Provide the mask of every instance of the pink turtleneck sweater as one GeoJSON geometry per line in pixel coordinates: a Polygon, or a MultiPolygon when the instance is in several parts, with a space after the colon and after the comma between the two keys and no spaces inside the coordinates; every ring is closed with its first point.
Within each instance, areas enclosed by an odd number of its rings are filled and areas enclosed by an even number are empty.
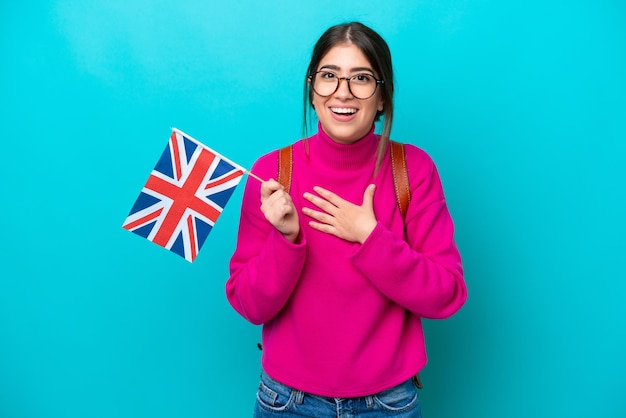
{"type": "MultiPolygon", "coordinates": [[[[460,256],[454,241],[454,231],[436,168],[427,154],[415,146],[405,145],[411,195],[407,216],[404,223],[396,203],[390,159],[385,159],[377,175],[373,176],[379,138],[373,131],[356,143],[347,145],[334,142],[320,128],[317,134],[294,144],[293,173],[290,194],[298,211],[301,230],[297,243],[289,243],[264,217],[260,210],[260,186],[257,180],[249,179],[244,192],[238,241],[230,266],[231,275],[226,285],[227,296],[234,309],[251,323],[263,325],[263,344],[262,367],[272,378],[296,389],[323,396],[348,398],[374,394],[403,382],[422,369],[427,361],[421,318],[447,318],[461,308],[467,296],[460,256]],[[374,209],[378,224],[363,244],[348,242],[308,227],[309,219],[300,211],[303,206],[314,207],[301,196],[319,185],[360,206],[366,186],[375,182],[374,209]]],[[[253,166],[252,172],[265,179],[277,177],[277,150],[260,158],[253,166]]]]}

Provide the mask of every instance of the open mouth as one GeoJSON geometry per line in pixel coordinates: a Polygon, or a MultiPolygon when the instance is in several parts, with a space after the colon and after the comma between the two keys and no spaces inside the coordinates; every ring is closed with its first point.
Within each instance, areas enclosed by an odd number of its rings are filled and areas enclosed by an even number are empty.
{"type": "Polygon", "coordinates": [[[354,108],[349,108],[331,107],[330,110],[335,114],[345,116],[349,116],[354,114],[359,110],[354,108]]]}

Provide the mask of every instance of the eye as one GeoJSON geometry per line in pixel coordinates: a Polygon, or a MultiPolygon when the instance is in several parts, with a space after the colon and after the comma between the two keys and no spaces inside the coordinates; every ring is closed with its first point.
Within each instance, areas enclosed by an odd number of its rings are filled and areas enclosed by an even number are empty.
{"type": "Polygon", "coordinates": [[[335,80],[337,76],[334,73],[326,71],[322,71],[318,73],[321,80],[335,80]]]}
{"type": "Polygon", "coordinates": [[[364,73],[360,73],[362,74],[357,74],[351,77],[352,82],[360,84],[368,84],[373,82],[374,81],[374,77],[372,75],[364,73]]]}

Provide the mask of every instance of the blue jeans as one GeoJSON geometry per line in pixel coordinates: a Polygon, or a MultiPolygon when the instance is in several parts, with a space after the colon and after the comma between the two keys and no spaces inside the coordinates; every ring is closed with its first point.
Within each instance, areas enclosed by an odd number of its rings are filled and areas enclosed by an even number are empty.
{"type": "Polygon", "coordinates": [[[291,388],[276,381],[263,372],[257,393],[257,399],[254,414],[255,418],[279,417],[288,418],[296,417],[333,418],[380,418],[384,417],[407,418],[421,418],[421,410],[419,401],[418,390],[412,379],[392,388],[376,394],[357,398],[333,398],[314,395],[291,388]]]}

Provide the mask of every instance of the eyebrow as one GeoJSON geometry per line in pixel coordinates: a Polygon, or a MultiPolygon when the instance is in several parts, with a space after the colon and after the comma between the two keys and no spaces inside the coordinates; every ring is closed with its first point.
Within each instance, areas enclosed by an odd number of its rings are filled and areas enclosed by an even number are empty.
{"type": "MultiPolygon", "coordinates": [[[[355,67],[350,69],[351,74],[352,73],[362,71],[368,71],[374,74],[374,72],[371,68],[367,67],[355,67]]],[[[320,70],[324,69],[328,69],[336,71],[340,71],[342,69],[338,66],[334,65],[325,65],[320,68],[320,70]]]]}

